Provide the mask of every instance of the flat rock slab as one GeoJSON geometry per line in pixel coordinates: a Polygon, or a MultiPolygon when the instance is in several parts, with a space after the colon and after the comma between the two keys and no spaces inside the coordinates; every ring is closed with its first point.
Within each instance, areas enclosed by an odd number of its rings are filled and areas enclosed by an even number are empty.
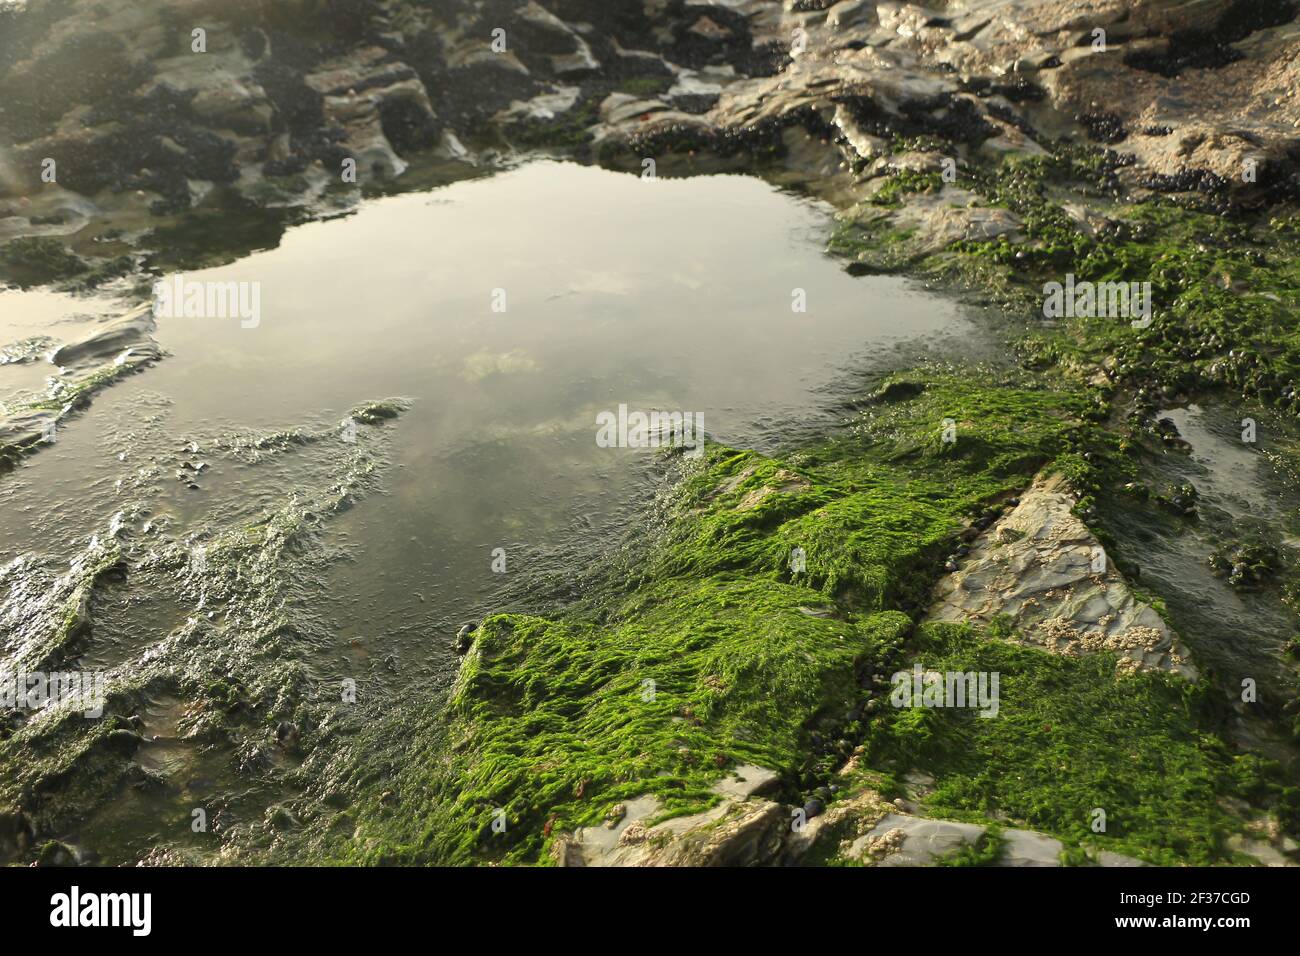
{"type": "Polygon", "coordinates": [[[867,861],[875,860],[877,866],[926,866],[976,843],[985,832],[985,827],[979,825],[927,819],[908,815],[890,813],[865,834],[853,841],[846,855],[867,861]]]}
{"type": "Polygon", "coordinates": [[[50,353],[49,362],[64,374],[60,377],[50,376],[53,383],[40,406],[10,407],[0,402],[0,457],[7,458],[55,441],[53,428],[70,410],[74,403],[84,403],[88,396],[113,378],[119,370],[132,370],[156,361],[161,357],[161,351],[152,335],[156,327],[151,305],[146,302],[123,315],[104,322],[77,340],[60,346],[50,353]],[[105,370],[115,374],[103,376],[105,370]]]}
{"type": "MultiPolygon", "coordinates": [[[[891,813],[882,818],[871,830],[854,840],[845,855],[878,866],[922,866],[933,865],[969,846],[975,846],[987,829],[982,825],[930,819],[909,814],[891,813]]],[[[1043,833],[1021,829],[1008,829],[1001,832],[1002,847],[996,865],[1004,867],[1060,867],[1064,845],[1060,840],[1043,833]]],[[[1138,867],[1147,865],[1135,858],[1103,850],[1097,855],[1096,862],[1101,867],[1138,867]]]]}
{"type": "Polygon", "coordinates": [[[945,249],[953,242],[965,240],[989,241],[1006,235],[1011,240],[1019,240],[1022,223],[1013,213],[1000,207],[980,206],[978,197],[966,190],[945,184],[939,191],[910,195],[906,204],[892,217],[899,227],[913,231],[910,242],[916,254],[927,254],[945,249]]]}
{"type": "Polygon", "coordinates": [[[1003,845],[999,865],[1006,866],[1044,866],[1055,867],[1061,865],[1061,854],[1064,848],[1061,841],[1034,831],[1011,829],[1002,832],[1003,845]]]}
{"type": "Polygon", "coordinates": [[[579,829],[570,836],[561,836],[552,847],[552,858],[562,866],[725,866],[773,863],[782,848],[790,823],[787,809],[758,795],[772,791],[779,779],[775,771],[752,765],[740,765],[716,784],[714,789],[723,799],[717,806],[697,814],[672,818],[651,827],[646,824],[662,811],[662,801],[655,795],[645,795],[625,801],[620,812],[603,825],[579,829]]]}
{"type": "MultiPolygon", "coordinates": [[[[987,825],[934,819],[896,810],[869,789],[849,799],[834,801],[825,813],[806,821],[803,826],[792,826],[791,808],[763,796],[774,790],[780,781],[776,772],[756,766],[740,766],[713,787],[723,800],[709,810],[651,825],[664,809],[657,795],[641,795],[614,807],[605,822],[559,836],[550,848],[551,858],[560,866],[715,866],[802,865],[816,848],[831,849],[834,856],[872,866],[896,867],[931,866],[980,843],[987,833],[987,825]]],[[[1061,866],[1063,842],[1044,833],[1022,829],[1004,829],[998,866],[1061,866]]],[[[1099,866],[1143,866],[1140,860],[1103,850],[1095,859],[1099,866]]]]}
{"type": "Polygon", "coordinates": [[[958,570],[939,581],[927,620],[986,623],[1003,614],[1012,620],[1019,641],[1069,656],[1106,650],[1116,653],[1125,667],[1168,671],[1194,681],[1198,674],[1179,638],[1154,609],[1136,598],[1118,571],[1111,566],[1098,540],[1071,511],[1077,502],[1059,476],[1037,479],[1014,510],[994,523],[972,543],[958,570]]]}
{"type": "Polygon", "coordinates": [[[774,771],[753,765],[740,765],[733,769],[730,774],[713,787],[722,796],[738,799],[742,799],[771,792],[779,783],[779,775],[774,771]]]}

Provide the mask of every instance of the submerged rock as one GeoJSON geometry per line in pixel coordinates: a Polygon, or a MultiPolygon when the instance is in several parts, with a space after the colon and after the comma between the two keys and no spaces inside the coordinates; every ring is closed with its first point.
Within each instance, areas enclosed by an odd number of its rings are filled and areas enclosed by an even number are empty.
{"type": "Polygon", "coordinates": [[[92,369],[111,361],[114,365],[135,367],[160,357],[160,350],[151,335],[156,326],[150,306],[146,304],[138,307],[118,318],[112,320],[78,340],[59,347],[50,354],[49,362],[66,370],[83,370],[92,369]]]}
{"type": "Polygon", "coordinates": [[[87,404],[95,392],[124,376],[161,358],[161,351],[152,336],[155,325],[149,305],[142,305],[115,319],[111,319],[78,340],[56,347],[47,358],[63,374],[51,378],[46,397],[8,406],[0,404],[0,463],[57,441],[57,424],[74,410],[87,404]]]}

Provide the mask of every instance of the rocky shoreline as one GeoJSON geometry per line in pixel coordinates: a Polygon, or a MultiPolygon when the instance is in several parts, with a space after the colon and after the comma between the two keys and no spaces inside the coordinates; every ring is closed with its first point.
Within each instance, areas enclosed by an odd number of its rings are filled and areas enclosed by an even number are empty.
{"type": "MultiPolygon", "coordinates": [[[[663,175],[749,169],[829,199],[844,211],[843,251],[863,270],[937,271],[988,286],[952,255],[958,248],[1013,264],[1050,258],[1077,238],[1144,238],[1116,214],[1124,204],[1166,196],[1207,211],[1264,217],[1271,208],[1292,208],[1300,191],[1300,116],[1293,54],[1300,41],[1293,5],[1252,2],[973,2],[957,4],[747,2],[710,5],[669,0],[619,7],[583,2],[422,4],[373,0],[348,6],[307,2],[196,10],[189,4],[160,2],[144,10],[88,2],[5,8],[0,53],[0,80],[11,97],[0,139],[0,279],[147,295],[152,273],[228,260],[249,249],[245,235],[208,228],[198,246],[177,229],[211,227],[227,213],[273,212],[254,242],[272,245],[286,224],[351,208],[362,196],[472,175],[539,148],[643,174],[647,160],[663,175]],[[1077,181],[1044,209],[1014,181],[1045,178],[1077,181]],[[73,72],[80,82],[48,82],[73,72]]],[[[1241,368],[1232,342],[1221,336],[1214,386],[1245,377],[1300,408],[1284,369],[1241,368]]],[[[30,444],[30,429],[10,420],[4,448],[30,444]]]]}
{"type": "MultiPolygon", "coordinates": [[[[718,447],[682,483],[663,539],[635,572],[611,573],[588,601],[545,618],[497,614],[466,635],[467,655],[447,713],[416,705],[360,731],[340,758],[337,741],[294,733],[304,794],[234,850],[256,860],[394,863],[721,864],[1294,863],[1300,802],[1295,776],[1296,662],[1280,656],[1259,713],[1235,701],[1227,674],[1206,673],[1191,633],[1178,634],[1115,536],[1120,501],[1149,500],[1181,521],[1195,521],[1194,493],[1155,487],[1145,460],[1178,451],[1179,434],[1160,410],[1223,394],[1292,421],[1300,372],[1300,26],[1296,4],[1242,0],[970,0],[942,3],[723,0],[287,3],[129,5],[71,0],[0,14],[0,277],[143,296],[155,272],[231,259],[249,247],[246,233],[213,230],[195,254],[176,240],[192,222],[246,215],[271,245],[287,223],[344,212],[366,197],[476,174],[539,151],[660,177],[744,170],[831,201],[841,213],[832,249],[853,272],[908,271],[1032,319],[1010,345],[1019,369],[922,368],[893,377],[846,414],[846,434],[770,457],[718,447]],[[992,722],[882,706],[891,673],[919,663],[957,672],[1001,672],[1010,717],[992,722]],[[1082,316],[1042,321],[1044,283],[1065,278],[1151,283],[1155,308],[1148,328],[1082,316]],[[1237,720],[1275,736],[1274,762],[1230,749],[1237,720]],[[54,160],[58,182],[40,182],[43,160],[54,160]],[[808,554],[805,573],[788,564],[794,547],[808,554]]],[[[41,431],[123,373],[161,358],[140,310],[51,355],[69,373],[48,396],[0,420],[0,455],[38,448],[41,431]]],[[[30,789],[7,800],[14,855],[31,856],[42,838],[30,789]]],[[[1296,606],[1291,557],[1259,571],[1281,605],[1296,606]]],[[[1275,461],[1292,475],[1300,454],[1280,439],[1275,461]]]]}

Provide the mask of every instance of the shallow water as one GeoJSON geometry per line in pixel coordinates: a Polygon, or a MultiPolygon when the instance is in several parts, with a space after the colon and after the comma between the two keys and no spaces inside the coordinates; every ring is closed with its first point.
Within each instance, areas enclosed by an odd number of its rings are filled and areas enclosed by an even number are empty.
{"type": "MultiPolygon", "coordinates": [[[[369,202],[347,217],[292,228],[278,247],[187,279],[260,284],[261,323],[245,329],[237,318],[160,318],[157,337],[169,356],[160,364],[101,393],[90,409],[60,429],[60,440],[0,484],[0,562],[33,550],[52,560],[67,559],[121,510],[134,489],[149,493],[151,512],[169,515],[172,535],[250,517],[297,488],[309,464],[300,455],[252,465],[215,454],[214,440],[297,428],[334,429],[358,402],[395,396],[411,400],[411,409],[393,424],[383,496],[372,496],[334,521],[331,540],[347,555],[324,579],[316,611],[334,630],[340,668],[359,653],[398,658],[406,676],[450,673],[449,639],[457,627],[489,608],[512,572],[550,566],[638,520],[633,506],[656,460],[653,451],[597,447],[596,415],[619,408],[701,412],[710,439],[765,448],[819,426],[840,373],[902,363],[899,349],[950,349],[973,329],[955,304],[896,277],[852,278],[823,253],[830,209],[741,176],[651,181],[578,165],[538,162],[496,176],[369,202]],[[209,467],[193,490],[171,476],[177,453],[194,441],[209,467]],[[492,570],[495,548],[505,549],[506,575],[492,570]],[[804,290],[808,311],[794,312],[795,290],[804,290]],[[506,311],[493,311],[494,290],[504,290],[506,311]]],[[[65,316],[48,299],[17,297],[23,335],[65,316]]],[[[157,605],[158,630],[126,641],[137,649],[183,620],[185,607],[157,605]]]]}
{"type": "MultiPolygon", "coordinates": [[[[1147,459],[1147,467],[1158,489],[1191,483],[1200,497],[1196,518],[1189,520],[1167,516],[1148,503],[1121,502],[1112,528],[1126,557],[1141,567],[1139,584],[1164,598],[1174,625],[1184,635],[1200,668],[1216,673],[1230,697],[1237,701],[1242,680],[1251,679],[1260,687],[1260,700],[1274,710],[1281,704],[1288,676],[1278,663],[1285,658],[1281,649],[1295,634],[1296,620],[1269,587],[1234,587],[1213,572],[1209,560],[1216,547],[1238,541],[1259,541],[1294,550],[1300,517],[1300,498],[1269,457],[1270,448],[1295,438],[1292,427],[1272,417],[1260,420],[1255,442],[1242,441],[1242,412],[1223,405],[1191,405],[1158,413],[1172,420],[1191,449],[1186,453],[1171,451],[1147,459]]],[[[1246,740],[1263,731],[1263,727],[1239,728],[1246,740]]]]}

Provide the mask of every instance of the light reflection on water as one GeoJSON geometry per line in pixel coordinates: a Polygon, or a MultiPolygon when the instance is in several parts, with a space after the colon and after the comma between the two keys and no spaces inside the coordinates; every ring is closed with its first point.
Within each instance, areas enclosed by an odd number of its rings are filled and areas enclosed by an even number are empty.
{"type": "MultiPolygon", "coordinates": [[[[370,202],[353,216],[292,228],[277,248],[187,278],[260,283],[262,322],[248,330],[235,319],[159,319],[158,339],[170,356],[159,365],[106,391],[61,433],[61,441],[6,479],[7,500],[0,522],[0,559],[25,551],[72,553],[123,504],[115,480],[190,440],[336,423],[358,402],[397,395],[413,404],[396,424],[383,493],[334,521],[335,539],[352,556],[331,574],[317,610],[338,628],[338,647],[395,655],[414,673],[425,663],[445,673],[449,633],[492,603],[502,579],[491,572],[492,548],[506,548],[508,573],[544,563],[556,549],[622,532],[654,457],[648,452],[596,447],[596,414],[619,407],[702,412],[712,439],[765,448],[818,426],[826,406],[825,388],[845,369],[896,364],[902,342],[933,346],[972,330],[955,304],[895,277],[852,278],[822,252],[829,225],[828,209],[742,176],[650,181],[582,166],[542,162],[489,178],[370,202]],[[807,312],[792,311],[796,289],[806,296],[807,312]]],[[[155,507],[174,515],[173,534],[273,504],[301,482],[295,459],[252,467],[214,458],[196,493],[162,475],[155,507]]]]}

